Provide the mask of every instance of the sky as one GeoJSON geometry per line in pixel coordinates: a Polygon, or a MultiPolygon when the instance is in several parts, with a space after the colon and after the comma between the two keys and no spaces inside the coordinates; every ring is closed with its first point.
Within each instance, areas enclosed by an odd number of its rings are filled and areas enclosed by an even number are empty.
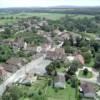
{"type": "Polygon", "coordinates": [[[0,8],[16,7],[46,7],[57,6],[61,6],[59,5],[63,6],[61,5],[68,6],[100,6],[100,0],[0,0],[0,8]]]}

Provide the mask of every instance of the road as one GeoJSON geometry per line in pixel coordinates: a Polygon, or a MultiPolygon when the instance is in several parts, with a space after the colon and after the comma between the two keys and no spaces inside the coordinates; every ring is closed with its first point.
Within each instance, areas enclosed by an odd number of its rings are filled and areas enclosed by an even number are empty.
{"type": "Polygon", "coordinates": [[[45,55],[41,56],[41,57],[37,59],[32,61],[26,65],[24,66],[10,77],[5,81],[4,80],[3,84],[0,85],[0,93],[1,97],[2,95],[6,89],[6,86],[15,82],[20,79],[21,76],[25,75],[25,72],[28,72],[33,71],[33,73],[41,74],[41,76],[44,72],[45,74],[45,67],[51,63],[51,61],[50,60],[46,60],[45,57],[45,55]]]}

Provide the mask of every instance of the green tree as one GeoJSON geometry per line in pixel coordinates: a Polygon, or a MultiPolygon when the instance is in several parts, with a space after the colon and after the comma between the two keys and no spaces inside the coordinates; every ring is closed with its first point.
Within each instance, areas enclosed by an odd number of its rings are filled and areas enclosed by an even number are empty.
{"type": "Polygon", "coordinates": [[[81,64],[77,61],[73,61],[69,68],[68,72],[66,72],[70,75],[74,75],[77,70],[77,69],[81,67],[81,64]]]}
{"type": "Polygon", "coordinates": [[[4,94],[3,93],[2,100],[19,100],[19,99],[22,95],[22,91],[17,87],[15,86],[12,86],[11,88],[10,86],[4,94]]]}
{"type": "Polygon", "coordinates": [[[95,66],[94,67],[98,69],[100,69],[100,53],[97,53],[95,59],[95,66]]]}
{"type": "Polygon", "coordinates": [[[8,46],[4,45],[0,45],[0,62],[4,62],[5,61],[10,57],[11,57],[12,53],[12,49],[8,46]]]}
{"type": "Polygon", "coordinates": [[[87,64],[91,62],[92,56],[91,52],[89,51],[85,52],[82,52],[82,54],[85,60],[85,64],[86,62],[87,64]]]}
{"type": "Polygon", "coordinates": [[[83,75],[85,75],[85,77],[88,73],[89,72],[87,68],[86,67],[83,71],[83,75]]]}

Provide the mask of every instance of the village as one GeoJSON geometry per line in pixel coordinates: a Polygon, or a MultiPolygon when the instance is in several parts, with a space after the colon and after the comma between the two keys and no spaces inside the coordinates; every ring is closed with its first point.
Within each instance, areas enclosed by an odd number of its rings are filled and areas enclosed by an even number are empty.
{"type": "MultiPolygon", "coordinates": [[[[5,39],[0,39],[0,46],[1,44],[0,50],[2,50],[3,46],[7,47],[8,51],[7,52],[5,48],[0,54],[6,54],[11,51],[10,55],[6,58],[1,57],[2,59],[0,65],[0,93],[1,97],[5,92],[4,98],[6,94],[5,90],[6,91],[9,91],[10,87],[14,87],[12,86],[19,87],[34,87],[33,92],[35,92],[36,87],[35,85],[38,84],[40,85],[40,89],[37,87],[37,92],[38,94],[48,96],[46,97],[50,99],[44,99],[46,100],[89,100],[100,100],[100,72],[97,68],[93,67],[97,60],[95,62],[96,56],[97,55],[93,53],[98,51],[99,54],[99,49],[100,45],[96,47],[95,48],[95,43],[100,42],[100,38],[96,37],[93,39],[84,35],[68,31],[59,26],[55,26],[48,20],[44,18],[32,17],[28,18],[25,18],[11,25],[6,26],[2,26],[0,29],[0,36],[4,38],[5,39]],[[70,91],[74,91],[73,97],[72,94],[66,94],[62,94],[62,97],[59,97],[59,91],[67,91],[67,87],[73,88],[75,89],[70,91]],[[49,87],[53,93],[54,91],[53,97],[49,92],[50,92],[49,87]],[[92,45],[92,41],[94,40],[93,44],[92,45]],[[42,84],[44,85],[42,87],[41,84],[42,84]],[[55,96],[58,95],[58,98],[55,96]],[[5,34],[4,36],[2,35],[5,34]],[[64,90],[59,90],[62,89],[64,90]],[[52,99],[55,98],[57,99],[52,99]],[[89,99],[84,99],[87,98],[89,99]]],[[[100,66],[100,59],[98,59],[97,66],[100,66]]],[[[32,92],[31,94],[30,92],[30,99],[33,95],[32,92]]],[[[24,100],[31,100],[29,99],[21,99],[24,100]]],[[[3,99],[6,100],[8,99],[3,99]]]]}

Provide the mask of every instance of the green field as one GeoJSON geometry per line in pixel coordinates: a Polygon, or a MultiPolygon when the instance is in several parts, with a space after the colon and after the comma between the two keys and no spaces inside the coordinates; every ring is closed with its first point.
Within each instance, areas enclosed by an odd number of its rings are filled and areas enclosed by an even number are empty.
{"type": "Polygon", "coordinates": [[[47,94],[48,100],[76,100],[75,95],[75,89],[70,86],[71,85],[66,84],[66,88],[64,89],[58,89],[56,92],[54,88],[50,87],[47,88],[47,94]]]}
{"type": "Polygon", "coordinates": [[[24,17],[25,18],[35,16],[43,18],[44,17],[48,19],[55,20],[59,19],[65,16],[65,14],[61,14],[53,13],[21,13],[17,14],[17,16],[23,18],[24,17]]]}
{"type": "MultiPolygon", "coordinates": [[[[30,17],[35,16],[43,18],[45,17],[45,18],[53,20],[58,20],[66,15],[66,14],[55,13],[40,13],[34,12],[32,13],[25,13],[11,14],[2,13],[1,12],[0,17],[11,17],[12,15],[13,19],[5,19],[7,18],[3,19],[0,19],[0,23],[1,25],[4,24],[10,24],[15,22],[19,19],[16,19],[17,16],[20,20],[20,18],[23,19],[21,18],[26,18],[30,17]]],[[[68,15],[72,17],[73,18],[82,18],[86,17],[90,18],[94,16],[90,15],[81,15],[71,14],[67,14],[68,15]]]]}
{"type": "Polygon", "coordinates": [[[82,69],[79,73],[79,77],[86,78],[92,78],[93,76],[92,72],[89,71],[87,75],[85,75],[84,76],[83,71],[82,69]]]}
{"type": "Polygon", "coordinates": [[[0,19],[0,23],[1,25],[6,24],[10,24],[16,22],[18,19],[16,19],[17,16],[20,20],[20,18],[23,19],[21,18],[26,18],[30,17],[35,16],[43,18],[44,17],[48,19],[55,20],[57,20],[65,16],[65,14],[49,13],[24,13],[12,14],[8,14],[4,13],[6,14],[1,14],[0,17],[11,17],[12,15],[13,19],[5,19],[7,18],[3,19],[0,19]]]}
{"type": "Polygon", "coordinates": [[[66,82],[66,88],[64,89],[56,89],[51,86],[48,85],[48,81],[46,79],[42,78],[43,79],[39,79],[37,82],[33,83],[33,85],[29,87],[22,85],[15,86],[18,88],[24,93],[27,94],[22,96],[21,96],[19,100],[30,100],[30,96],[29,98],[28,95],[34,93],[38,93],[41,89],[42,94],[46,96],[47,98],[47,100],[77,100],[75,97],[75,88],[73,88],[68,84],[66,82]]]}

